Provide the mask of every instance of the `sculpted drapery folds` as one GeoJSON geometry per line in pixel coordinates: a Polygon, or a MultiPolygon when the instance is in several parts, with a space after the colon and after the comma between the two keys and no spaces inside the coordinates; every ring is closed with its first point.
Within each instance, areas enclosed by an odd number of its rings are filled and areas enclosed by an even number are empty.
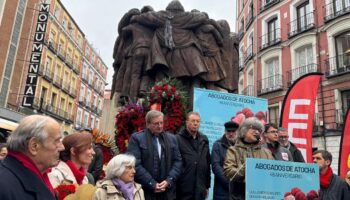
{"type": "Polygon", "coordinates": [[[189,92],[192,91],[193,86],[210,88],[211,89],[223,88],[231,92],[237,91],[237,80],[232,80],[238,78],[238,67],[234,57],[238,56],[234,47],[232,36],[230,36],[230,30],[226,21],[227,27],[223,26],[222,22],[209,19],[208,14],[195,10],[189,12],[185,11],[183,7],[179,1],[175,0],[170,2],[165,11],[154,11],[148,6],[143,8],[140,13],[137,9],[133,9],[126,13],[119,24],[118,31],[119,36],[116,41],[113,54],[114,60],[113,66],[115,71],[113,76],[112,93],[117,93],[121,96],[128,97],[135,102],[152,84],[165,78],[176,78],[182,81],[183,85],[187,88],[189,92]]]}

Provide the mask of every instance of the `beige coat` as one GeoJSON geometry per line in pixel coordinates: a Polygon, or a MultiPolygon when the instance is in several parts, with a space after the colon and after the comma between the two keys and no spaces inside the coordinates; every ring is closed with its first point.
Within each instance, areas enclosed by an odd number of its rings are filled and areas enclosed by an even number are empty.
{"type": "MultiPolygon", "coordinates": [[[[55,188],[61,184],[77,184],[76,178],[75,178],[73,173],[69,167],[65,162],[61,161],[60,161],[58,165],[56,167],[52,168],[52,171],[48,174],[49,178],[50,181],[54,189],[55,188]]],[[[88,180],[86,176],[85,176],[82,182],[82,184],[88,184],[88,180]]]]}
{"type": "Polygon", "coordinates": [[[274,158],[271,153],[268,149],[264,148],[259,144],[245,144],[239,139],[235,145],[230,147],[227,151],[224,163],[224,175],[228,178],[233,181],[244,181],[245,179],[245,166],[246,158],[250,158],[267,159],[274,160],[274,158]]]}
{"type": "MultiPolygon", "coordinates": [[[[98,183],[97,185],[97,189],[93,197],[93,200],[125,200],[125,199],[122,194],[114,185],[111,180],[105,180],[103,181],[98,183]]],[[[134,200],[144,200],[144,193],[142,189],[140,184],[135,183],[134,198],[134,200]]]]}

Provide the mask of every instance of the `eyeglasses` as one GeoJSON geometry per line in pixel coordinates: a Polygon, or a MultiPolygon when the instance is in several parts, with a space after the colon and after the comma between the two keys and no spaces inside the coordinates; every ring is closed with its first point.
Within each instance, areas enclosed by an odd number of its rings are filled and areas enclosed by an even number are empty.
{"type": "Polygon", "coordinates": [[[278,131],[276,130],[272,131],[268,131],[265,133],[269,133],[278,134],[278,131]]]}
{"type": "Polygon", "coordinates": [[[259,128],[254,126],[250,126],[250,128],[249,129],[259,132],[259,134],[263,131],[259,128]]]}
{"type": "Polygon", "coordinates": [[[279,136],[279,139],[284,140],[286,140],[290,137],[288,136],[279,136]]]}

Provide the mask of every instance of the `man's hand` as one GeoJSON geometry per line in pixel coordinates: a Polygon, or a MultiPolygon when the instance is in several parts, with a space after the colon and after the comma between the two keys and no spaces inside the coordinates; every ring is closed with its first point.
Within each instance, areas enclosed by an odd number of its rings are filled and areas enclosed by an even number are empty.
{"type": "Polygon", "coordinates": [[[158,193],[166,191],[167,188],[169,184],[168,182],[164,180],[165,181],[160,182],[162,183],[157,183],[154,191],[156,192],[154,193],[158,193]]]}

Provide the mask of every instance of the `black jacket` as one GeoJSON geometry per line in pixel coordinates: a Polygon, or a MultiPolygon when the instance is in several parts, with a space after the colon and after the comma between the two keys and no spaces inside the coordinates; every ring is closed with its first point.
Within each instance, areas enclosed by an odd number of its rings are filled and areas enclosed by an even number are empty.
{"type": "Polygon", "coordinates": [[[215,178],[214,183],[214,192],[213,199],[216,200],[228,200],[229,198],[229,182],[228,178],[225,177],[223,173],[223,166],[227,150],[228,149],[230,145],[231,146],[224,134],[224,136],[218,140],[213,144],[211,157],[212,159],[212,170],[214,174],[215,178]]]}
{"type": "Polygon", "coordinates": [[[155,167],[150,165],[154,164],[150,150],[154,148],[149,144],[147,140],[147,134],[150,134],[150,130],[146,129],[140,132],[133,133],[129,142],[128,147],[128,152],[132,154],[136,157],[136,170],[135,181],[141,184],[143,189],[145,193],[145,199],[159,199],[157,196],[165,196],[160,199],[165,198],[169,200],[176,198],[176,182],[181,171],[182,162],[176,138],[174,135],[166,132],[162,133],[162,137],[168,141],[169,146],[167,147],[162,146],[162,152],[168,152],[164,149],[169,148],[169,153],[165,153],[166,166],[165,173],[166,171],[165,179],[170,185],[168,189],[164,193],[154,193],[154,189],[157,182],[155,179],[154,171],[155,167]]]}
{"type": "Polygon", "coordinates": [[[0,199],[3,200],[53,200],[57,199],[54,196],[42,180],[41,180],[32,172],[28,169],[23,166],[19,161],[12,157],[13,156],[8,155],[3,162],[0,162],[0,199]]]}
{"type": "Polygon", "coordinates": [[[183,162],[182,172],[178,181],[177,186],[177,199],[182,200],[205,200],[206,191],[210,186],[211,175],[210,172],[210,161],[209,144],[207,136],[203,135],[199,131],[197,137],[198,141],[198,150],[197,152],[191,142],[193,139],[186,129],[183,129],[177,136],[179,147],[183,162]]]}
{"type": "Polygon", "coordinates": [[[305,163],[304,157],[302,155],[300,150],[291,142],[289,142],[289,146],[288,150],[291,152],[293,159],[294,162],[303,162],[305,163]]]}
{"type": "Polygon", "coordinates": [[[320,188],[320,200],[349,200],[350,198],[350,192],[349,187],[345,181],[343,180],[338,176],[334,174],[333,174],[331,178],[331,181],[329,186],[327,187],[329,188],[320,188]]]}

